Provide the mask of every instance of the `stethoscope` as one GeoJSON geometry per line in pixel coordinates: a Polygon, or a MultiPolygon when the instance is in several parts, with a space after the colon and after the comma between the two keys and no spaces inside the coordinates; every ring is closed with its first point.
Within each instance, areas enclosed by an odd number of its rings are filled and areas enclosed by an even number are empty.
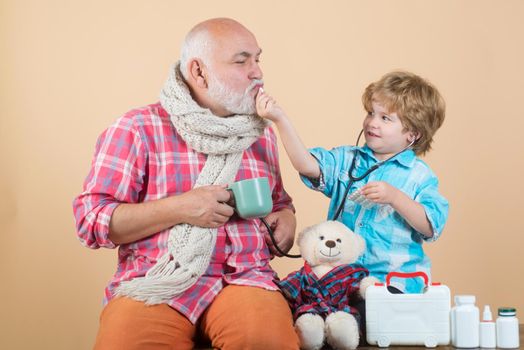
{"type": "Polygon", "coordinates": [[[267,230],[269,234],[271,240],[275,248],[278,252],[284,256],[291,258],[299,258],[302,256],[299,254],[290,254],[283,251],[281,249],[278,245],[274,236],[274,232],[270,226],[264,218],[260,218],[261,222],[263,223],[267,230]]]}
{"type": "MultiPolygon", "coordinates": [[[[361,181],[384,164],[397,156],[413,146],[413,145],[417,140],[416,138],[411,141],[409,145],[404,148],[390,157],[384,160],[380,161],[376,163],[372,166],[360,176],[356,177],[352,175],[356,163],[357,155],[357,151],[352,160],[350,167],[348,171],[348,176],[349,180],[343,197],[332,220],[336,221],[340,215],[344,207],[350,188],[354,182],[361,181]]],[[[358,136],[356,143],[356,147],[358,147],[359,142],[364,130],[362,129],[358,136]]]]}
{"type": "MultiPolygon", "coordinates": [[[[392,156],[382,161],[377,162],[366,171],[360,176],[356,177],[352,175],[354,168],[356,164],[357,153],[356,151],[351,164],[348,173],[349,180],[344,195],[340,204],[333,219],[332,220],[336,221],[340,215],[344,207],[347,196],[348,196],[349,190],[353,183],[362,180],[383,165],[411,147],[417,140],[416,138],[410,142],[410,144],[392,156]]],[[[260,218],[262,222],[265,226],[268,231],[269,235],[274,246],[278,252],[284,256],[292,258],[299,258],[302,256],[299,254],[289,254],[282,251],[279,247],[274,237],[273,231],[269,225],[264,218],[260,218]]],[[[364,130],[361,130],[358,136],[356,143],[356,147],[358,147],[359,142],[364,130]]]]}

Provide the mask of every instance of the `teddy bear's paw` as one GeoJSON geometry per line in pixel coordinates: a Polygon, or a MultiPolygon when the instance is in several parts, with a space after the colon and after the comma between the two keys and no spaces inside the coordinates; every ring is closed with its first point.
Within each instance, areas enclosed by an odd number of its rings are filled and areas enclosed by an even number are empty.
{"type": "Polygon", "coordinates": [[[326,340],[330,346],[337,350],[343,350],[356,349],[359,343],[359,328],[356,319],[351,314],[341,311],[329,314],[325,321],[326,340]]]}
{"type": "Polygon", "coordinates": [[[317,350],[321,349],[324,343],[324,321],[321,316],[315,314],[307,313],[300,316],[296,321],[295,325],[295,329],[297,333],[300,340],[300,348],[306,350],[317,350]]]}
{"type": "Polygon", "coordinates": [[[370,276],[363,278],[360,283],[359,292],[359,293],[363,300],[364,298],[365,300],[365,294],[368,287],[375,284],[380,282],[378,279],[372,276],[370,276]]]}

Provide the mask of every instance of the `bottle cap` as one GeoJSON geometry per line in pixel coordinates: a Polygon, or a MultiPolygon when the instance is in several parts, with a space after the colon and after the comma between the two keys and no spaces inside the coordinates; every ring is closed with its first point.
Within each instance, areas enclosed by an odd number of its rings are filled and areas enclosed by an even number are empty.
{"type": "Polygon", "coordinates": [[[515,316],[516,314],[516,309],[511,307],[502,307],[498,308],[498,315],[501,316],[515,316]]]}
{"type": "Polygon", "coordinates": [[[476,299],[474,295],[455,295],[454,300],[455,300],[455,304],[460,305],[470,304],[474,304],[476,300],[476,299]]]}
{"type": "Polygon", "coordinates": [[[489,305],[485,305],[484,308],[483,312],[483,316],[482,320],[485,321],[492,321],[492,314],[489,305]]]}

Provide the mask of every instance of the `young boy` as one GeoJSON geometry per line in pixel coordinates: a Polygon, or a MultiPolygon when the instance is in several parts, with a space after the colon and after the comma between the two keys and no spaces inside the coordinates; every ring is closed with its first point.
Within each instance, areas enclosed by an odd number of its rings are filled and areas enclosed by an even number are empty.
{"type": "MultiPolygon", "coordinates": [[[[448,216],[448,202],[438,191],[438,179],[425,162],[416,157],[429,151],[435,132],[443,123],[445,112],[445,104],[437,89],[419,76],[406,72],[391,72],[367,87],[363,95],[363,104],[367,113],[363,122],[364,146],[343,146],[328,150],[322,148],[306,149],[285,113],[272,98],[261,89],[256,100],[257,114],[274,122],[290,159],[306,186],[323,193],[331,199],[328,216],[329,220],[339,220],[366,240],[366,251],[357,262],[367,268],[371,274],[383,282],[388,272],[425,272],[430,278],[430,260],[423,251],[422,243],[435,241],[441,234],[448,216]]],[[[391,285],[403,292],[410,293],[420,292],[425,287],[421,278],[396,278],[391,280],[391,285]]]]}

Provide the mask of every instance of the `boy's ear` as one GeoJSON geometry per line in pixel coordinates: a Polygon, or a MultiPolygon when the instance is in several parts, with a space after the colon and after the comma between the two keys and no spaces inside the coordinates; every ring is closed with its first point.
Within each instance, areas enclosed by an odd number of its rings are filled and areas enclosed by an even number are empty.
{"type": "Polygon", "coordinates": [[[194,81],[196,86],[204,89],[208,87],[207,77],[205,71],[205,66],[204,66],[202,61],[198,59],[193,59],[188,63],[189,79],[193,80],[194,81]]]}
{"type": "Polygon", "coordinates": [[[410,132],[409,136],[408,137],[408,142],[413,142],[417,141],[420,137],[421,136],[420,133],[410,132]]]}

